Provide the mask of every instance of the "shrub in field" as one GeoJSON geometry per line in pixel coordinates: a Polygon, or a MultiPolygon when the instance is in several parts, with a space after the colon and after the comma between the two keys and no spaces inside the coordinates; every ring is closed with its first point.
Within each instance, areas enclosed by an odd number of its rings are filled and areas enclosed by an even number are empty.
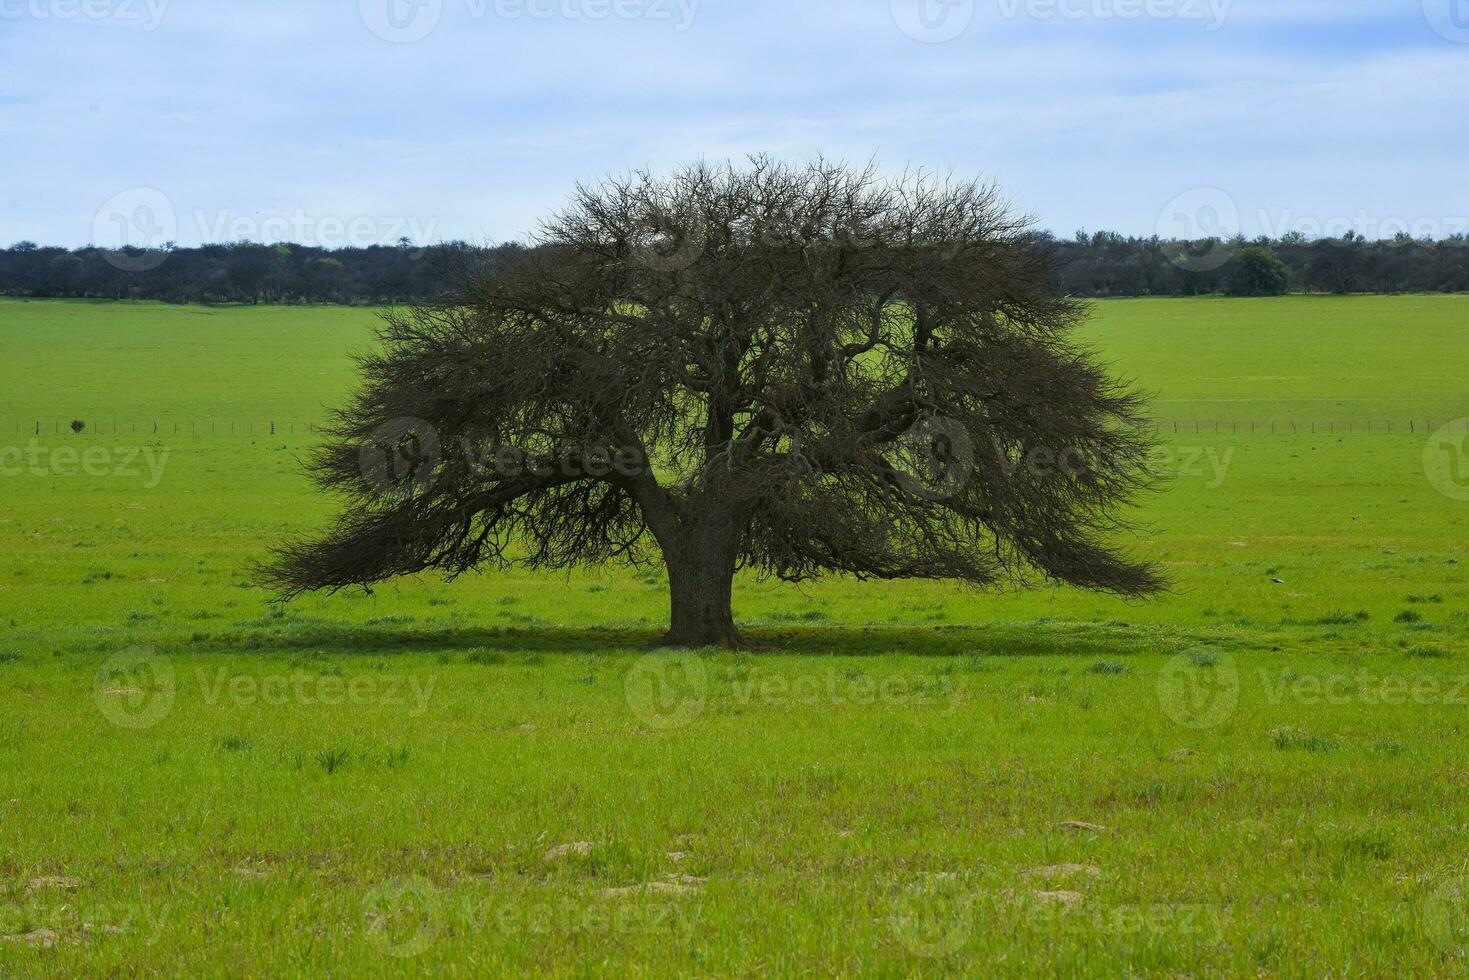
{"type": "Polygon", "coordinates": [[[1270,250],[1258,245],[1242,249],[1235,258],[1228,286],[1229,294],[1237,296],[1272,296],[1285,294],[1289,281],[1289,270],[1270,250]]]}
{"type": "Polygon", "coordinates": [[[314,467],[323,486],[346,497],[345,513],[323,538],[287,545],[265,574],[284,596],[361,585],[431,569],[453,576],[485,566],[564,567],[612,561],[663,563],[671,595],[670,646],[737,646],[730,591],[737,568],[794,582],[829,572],[879,579],[951,579],[982,586],[1042,577],[1133,596],[1158,588],[1156,572],[1107,544],[1123,505],[1150,482],[1139,400],[1068,339],[1085,308],[1052,292],[1054,265],[1047,247],[989,186],[910,177],[894,180],[824,161],[796,167],[756,157],[746,167],[695,164],[664,179],[641,173],[579,188],[570,206],[545,224],[536,248],[493,270],[464,267],[451,300],[387,313],[381,352],[363,359],[364,384],[354,404],[343,411],[314,467]]]}

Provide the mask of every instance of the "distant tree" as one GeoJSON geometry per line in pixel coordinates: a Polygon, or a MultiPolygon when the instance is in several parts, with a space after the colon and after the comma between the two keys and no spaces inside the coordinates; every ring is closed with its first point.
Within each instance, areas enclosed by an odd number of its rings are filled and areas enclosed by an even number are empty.
{"type": "Polygon", "coordinates": [[[1228,292],[1235,296],[1276,296],[1285,294],[1289,281],[1289,269],[1267,248],[1257,244],[1240,250],[1233,258],[1233,265],[1228,284],[1228,292]]]}
{"type": "Polygon", "coordinates": [[[364,386],[339,418],[314,466],[322,486],[345,497],[344,513],[324,537],[285,545],[265,575],[283,596],[357,586],[430,569],[453,576],[486,566],[564,567],[597,562],[663,560],[671,591],[670,646],[738,645],[730,598],[737,568],[796,582],[828,571],[875,579],[951,579],[982,585],[1044,577],[1134,596],[1158,588],[1156,572],[1108,545],[1122,506],[1149,481],[1140,401],[1067,339],[1085,308],[1051,293],[1053,259],[990,187],[913,178],[894,182],[824,161],[797,168],[756,157],[748,167],[693,165],[664,180],[643,173],[579,189],[570,207],[545,225],[537,248],[511,256],[498,268],[464,266],[450,301],[387,313],[380,352],[363,359],[364,386]]]}
{"type": "Polygon", "coordinates": [[[1306,271],[1308,280],[1315,288],[1334,293],[1343,294],[1368,290],[1373,284],[1371,279],[1372,249],[1364,238],[1349,230],[1340,239],[1324,239],[1314,242],[1306,271]]]}

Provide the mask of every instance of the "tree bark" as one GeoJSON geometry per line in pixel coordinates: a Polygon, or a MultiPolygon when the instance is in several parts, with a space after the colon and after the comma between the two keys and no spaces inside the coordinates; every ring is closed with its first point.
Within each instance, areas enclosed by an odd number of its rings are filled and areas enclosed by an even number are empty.
{"type": "Polygon", "coordinates": [[[720,541],[706,533],[686,539],[676,547],[664,549],[669,577],[671,615],[669,632],[659,641],[662,646],[697,648],[710,646],[736,648],[742,645],[742,639],[734,623],[732,612],[732,586],[736,561],[732,542],[720,541]]]}

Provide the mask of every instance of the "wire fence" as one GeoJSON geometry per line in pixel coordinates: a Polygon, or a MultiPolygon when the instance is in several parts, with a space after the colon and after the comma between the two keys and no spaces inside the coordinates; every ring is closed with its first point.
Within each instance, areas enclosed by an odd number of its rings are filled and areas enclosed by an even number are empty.
{"type": "Polygon", "coordinates": [[[187,419],[103,419],[95,420],[50,418],[0,423],[0,434],[40,436],[66,434],[115,435],[138,435],[246,436],[267,435],[314,435],[322,430],[322,423],[287,420],[187,419]]]}
{"type": "MultiPolygon", "coordinates": [[[[164,418],[154,419],[70,419],[52,418],[0,421],[0,435],[38,436],[75,434],[103,436],[226,436],[243,437],[266,436],[314,436],[323,432],[323,423],[317,421],[164,418]]],[[[1347,434],[1382,435],[1430,433],[1441,431],[1469,434],[1469,417],[1450,418],[1427,418],[1322,420],[1298,419],[1182,419],[1160,418],[1143,422],[1143,427],[1161,435],[1323,435],[1347,434]]]]}

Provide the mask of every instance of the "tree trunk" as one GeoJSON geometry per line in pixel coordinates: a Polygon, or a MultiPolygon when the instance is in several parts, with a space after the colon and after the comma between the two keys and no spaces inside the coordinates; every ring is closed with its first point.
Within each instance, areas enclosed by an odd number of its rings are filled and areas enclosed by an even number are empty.
{"type": "Polygon", "coordinates": [[[710,646],[736,648],[741,645],[741,637],[734,623],[732,612],[732,585],[735,568],[733,544],[714,541],[711,535],[700,535],[665,551],[670,584],[671,628],[659,643],[664,646],[696,648],[710,646]]]}

